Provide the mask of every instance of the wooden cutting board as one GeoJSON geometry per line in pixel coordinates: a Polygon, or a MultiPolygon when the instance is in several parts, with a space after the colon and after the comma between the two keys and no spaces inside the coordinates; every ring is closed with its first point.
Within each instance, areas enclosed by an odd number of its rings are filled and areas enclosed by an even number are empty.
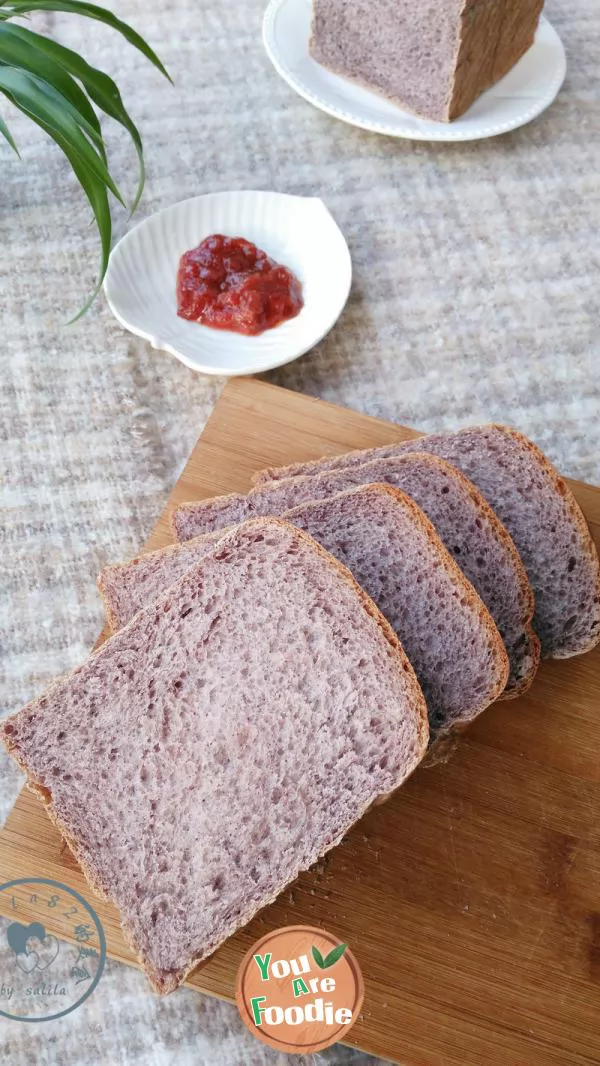
{"type": "MultiPolygon", "coordinates": [[[[350,944],[362,967],[366,984],[365,1008],[349,1039],[355,1046],[410,1066],[574,1066],[600,1063],[600,655],[599,651],[581,659],[544,665],[529,697],[492,708],[470,729],[449,764],[421,768],[387,805],[374,809],[321,865],[309,872],[194,973],[188,984],[203,992],[232,999],[236,969],[249,946],[271,928],[300,923],[322,926],[350,944]]],[[[170,542],[167,512],[179,502],[248,488],[251,473],[263,467],[414,437],[415,432],[246,378],[228,384],[148,544],[149,550],[170,542]]],[[[24,790],[0,836],[0,882],[30,875],[63,881],[93,900],[78,868],[38,801],[24,790]]],[[[134,964],[120,934],[116,911],[96,901],[112,957],[134,964]]],[[[600,490],[576,483],[573,487],[599,542],[600,538],[600,490]]]]}

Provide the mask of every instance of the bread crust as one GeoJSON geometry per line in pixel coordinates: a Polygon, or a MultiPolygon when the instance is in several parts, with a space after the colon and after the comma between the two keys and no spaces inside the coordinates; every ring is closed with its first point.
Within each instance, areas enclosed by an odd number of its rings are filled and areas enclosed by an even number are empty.
{"type": "MultiPolygon", "coordinates": [[[[379,453],[385,446],[363,449],[353,449],[347,452],[337,453],[330,455],[324,455],[315,460],[309,460],[277,467],[267,467],[255,472],[251,478],[251,484],[256,487],[261,487],[268,483],[292,479],[304,476],[317,476],[321,472],[325,472],[324,464],[336,459],[364,456],[364,464],[381,457],[379,453]]],[[[407,441],[399,441],[396,446],[391,441],[389,447],[400,446],[407,441]]],[[[423,433],[418,436],[425,436],[423,433]]]]}
{"type": "MultiPolygon", "coordinates": [[[[414,717],[417,733],[417,746],[410,767],[403,775],[393,791],[400,787],[416,769],[426,752],[429,739],[428,715],[424,697],[413,669],[394,631],[376,606],[345,567],[331,556],[307,534],[279,518],[258,518],[250,521],[229,531],[215,546],[215,550],[222,550],[223,542],[238,535],[240,529],[253,528],[260,531],[277,526],[290,531],[331,567],[354,593],[362,608],[373,620],[397,659],[399,672],[410,687],[407,700],[414,717]]],[[[70,848],[93,892],[101,899],[113,902],[97,872],[89,863],[78,840],[55,810],[51,789],[38,779],[30,769],[6,727],[14,720],[37,708],[39,701],[83,668],[78,666],[53,682],[42,694],[0,725],[0,739],[8,753],[25,773],[27,786],[42,802],[50,819],[70,848]]],[[[168,994],[184,983],[191,972],[237,930],[246,925],[256,914],[275,900],[288,884],[292,883],[301,871],[299,867],[294,875],[258,905],[252,904],[240,915],[233,930],[213,944],[207,951],[194,955],[181,973],[168,975],[161,980],[157,971],[136,944],[127,922],[120,918],[123,936],[146,975],[152,988],[160,995],[168,994]]],[[[358,815],[320,853],[315,862],[336,846],[379,798],[375,796],[365,804],[358,815]]],[[[100,647],[91,653],[90,659],[102,656],[112,641],[119,640],[136,621],[135,616],[119,633],[112,636],[100,647]]],[[[158,604],[172,595],[171,589],[158,599],[158,604]]]]}
{"type": "MultiPolygon", "coordinates": [[[[597,549],[583,512],[569,486],[543,452],[536,444],[519,431],[501,424],[492,423],[490,427],[498,430],[511,437],[527,450],[550,479],[555,490],[564,500],[571,518],[582,538],[584,554],[588,559],[593,574],[596,596],[600,598],[600,561],[597,549]]],[[[600,629],[595,637],[591,637],[589,643],[579,651],[566,651],[556,650],[552,657],[556,659],[568,659],[593,650],[600,642],[600,629]]]]}
{"type": "MultiPolygon", "coordinates": [[[[108,588],[108,579],[110,574],[115,573],[121,568],[119,564],[113,564],[104,568],[99,574],[97,578],[97,587],[100,594],[105,614],[105,619],[106,627],[111,635],[120,629],[122,624],[118,611],[117,604],[113,601],[108,588]]],[[[136,562],[139,556],[130,562],[136,562]]]]}
{"type": "Polygon", "coordinates": [[[505,3],[492,3],[482,4],[480,0],[465,0],[461,14],[461,24],[457,56],[455,60],[455,75],[448,109],[449,121],[453,121],[465,113],[482,93],[494,85],[512,69],[533,44],[544,0],[509,0],[505,3]]]}

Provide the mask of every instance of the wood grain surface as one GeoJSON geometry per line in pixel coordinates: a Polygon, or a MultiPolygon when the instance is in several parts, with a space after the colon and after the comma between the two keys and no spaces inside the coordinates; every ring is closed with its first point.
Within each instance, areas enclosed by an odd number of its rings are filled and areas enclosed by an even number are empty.
{"type": "MultiPolygon", "coordinates": [[[[363,969],[366,987],[365,1007],[348,1043],[408,1066],[585,1066],[600,1063],[600,650],[582,659],[544,664],[531,693],[518,701],[496,705],[470,728],[449,763],[422,768],[386,805],[373,809],[328,858],[306,874],[193,974],[188,984],[203,992],[233,999],[236,970],[249,946],[272,928],[303,923],[323,927],[350,944],[363,969]]],[[[251,473],[264,466],[313,458],[416,436],[415,432],[249,379],[237,379],[228,384],[147,545],[149,550],[171,542],[167,513],[180,502],[248,488],[251,473]]],[[[131,964],[135,962],[121,939],[117,911],[94,897],[39,801],[24,789],[0,837],[0,882],[30,876],[55,878],[82,892],[95,905],[105,928],[110,956],[131,964]]],[[[573,483],[596,538],[600,542],[600,490],[573,483]]]]}

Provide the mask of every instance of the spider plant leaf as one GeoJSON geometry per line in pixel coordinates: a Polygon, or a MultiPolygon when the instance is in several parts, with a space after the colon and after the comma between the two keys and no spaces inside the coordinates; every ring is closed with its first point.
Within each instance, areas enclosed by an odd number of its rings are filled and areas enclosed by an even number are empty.
{"type": "Polygon", "coordinates": [[[0,133],[7,141],[14,151],[19,157],[20,154],[16,144],[5,121],[0,117],[0,133]]]}
{"type": "Polygon", "coordinates": [[[101,245],[101,259],[98,280],[94,289],[85,304],[71,322],[75,322],[86,313],[100,291],[105,276],[109,258],[112,238],[112,223],[106,183],[97,175],[96,170],[86,163],[79,151],[74,149],[68,137],[58,132],[41,117],[31,116],[36,123],[55,140],[67,158],[91,206],[99,233],[101,245]]]}
{"type": "Polygon", "coordinates": [[[68,160],[92,208],[101,240],[101,260],[98,281],[86,304],[72,321],[74,322],[86,312],[95,299],[102,285],[108,264],[112,237],[112,223],[108,198],[108,189],[114,192],[114,184],[104,163],[75,121],[61,123],[54,110],[44,108],[45,98],[26,94],[19,96],[15,90],[23,90],[22,80],[31,77],[23,72],[0,66],[0,90],[10,99],[13,104],[26,114],[57,143],[68,160]],[[22,79],[12,76],[21,74],[22,79]]]}
{"type": "Polygon", "coordinates": [[[145,169],[142,142],[139,131],[124,106],[119,89],[113,80],[103,72],[91,66],[78,54],[65,46],[32,31],[13,26],[20,36],[26,35],[37,50],[54,60],[69,74],[80,82],[94,104],[108,116],[122,125],[130,135],[137,153],[139,164],[139,182],[131,212],[137,208],[143,191],[145,180],[145,169]]]}
{"type": "Polygon", "coordinates": [[[75,156],[70,161],[76,176],[89,201],[93,211],[101,241],[101,259],[98,280],[94,289],[81,309],[68,324],[73,324],[86,314],[100,291],[106,274],[110,254],[112,238],[112,222],[106,186],[96,176],[90,169],[75,156]]]}
{"type": "Polygon", "coordinates": [[[87,123],[72,104],[50,85],[26,71],[11,67],[0,65],[0,89],[17,107],[45,129],[66,153],[70,161],[72,154],[81,159],[124,206],[124,201],[110,174],[102,155],[96,150],[86,135],[87,123]],[[65,144],[70,151],[65,151],[65,144]]]}
{"type": "Polygon", "coordinates": [[[111,12],[86,0],[5,0],[4,7],[14,15],[22,15],[36,10],[71,13],[76,14],[100,21],[116,30],[134,47],[139,51],[163,74],[171,81],[169,74],[157,55],[141,36],[126,23],[119,19],[111,12]]]}
{"type": "Polygon", "coordinates": [[[105,147],[98,118],[85,93],[71,75],[51,57],[36,48],[29,38],[39,36],[28,30],[8,24],[0,26],[0,63],[25,70],[41,79],[65,97],[79,113],[85,121],[87,132],[105,161],[106,159],[105,147]]]}

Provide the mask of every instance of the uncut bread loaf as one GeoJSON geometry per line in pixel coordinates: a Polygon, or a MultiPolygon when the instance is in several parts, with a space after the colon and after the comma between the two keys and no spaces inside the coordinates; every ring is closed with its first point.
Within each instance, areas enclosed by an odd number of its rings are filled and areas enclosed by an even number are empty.
{"type": "MultiPolygon", "coordinates": [[[[349,569],[359,583],[372,598],[397,633],[414,668],[426,698],[432,730],[437,733],[473,719],[500,696],[506,684],[508,665],[501,639],[486,608],[442,544],[429,521],[409,497],[388,485],[369,485],[294,508],[284,518],[306,532],[349,569]]],[[[109,612],[114,614],[113,603],[120,603],[121,610],[129,596],[129,610],[134,613],[143,604],[142,596],[157,596],[189,566],[212,549],[213,533],[118,568],[111,567],[107,583],[101,575],[100,584],[109,612]],[[140,573],[144,578],[136,588],[140,573]]]]}
{"type": "Polygon", "coordinates": [[[81,666],[0,727],[0,736],[78,858],[93,888],[119,907],[122,925],[154,988],[163,994],[177,988],[190,970],[337,842],[378,797],[394,791],[416,767],[428,747],[426,704],[412,669],[392,629],[349,572],[300,530],[276,520],[252,522],[228,535],[161,598],[108,641],[81,666]]]}
{"type": "Polygon", "coordinates": [[[380,0],[313,0],[312,55],[317,62],[335,72],[379,91],[406,110],[435,121],[450,121],[462,115],[482,93],[506,74],[533,44],[544,0],[380,0]]]}
{"type": "MultiPolygon", "coordinates": [[[[305,501],[322,499],[355,486],[373,483],[387,483],[407,493],[430,519],[441,539],[490,611],[507,649],[511,668],[505,696],[512,699],[530,688],[539,664],[541,647],[532,627],[534,597],[525,569],[511,537],[479,491],[452,465],[432,455],[412,453],[389,459],[377,459],[367,463],[328,471],[313,477],[298,477],[257,486],[250,494],[228,496],[182,506],[173,515],[174,529],[179,540],[184,541],[219,527],[226,527],[255,515],[284,515],[291,508],[305,501]]],[[[133,574],[129,573],[121,581],[130,584],[133,574]]]]}
{"type": "Polygon", "coordinates": [[[416,451],[434,454],[453,464],[480,490],[509,532],[523,561],[534,592],[536,604],[534,626],[542,644],[542,655],[547,658],[566,658],[590,651],[600,640],[600,568],[597,551],[583,514],[572,492],[540,449],[522,433],[501,425],[487,425],[448,433],[432,435],[405,442],[262,472],[257,479],[260,483],[298,476],[317,476],[326,471],[345,469],[378,458],[387,458],[416,451]]]}

